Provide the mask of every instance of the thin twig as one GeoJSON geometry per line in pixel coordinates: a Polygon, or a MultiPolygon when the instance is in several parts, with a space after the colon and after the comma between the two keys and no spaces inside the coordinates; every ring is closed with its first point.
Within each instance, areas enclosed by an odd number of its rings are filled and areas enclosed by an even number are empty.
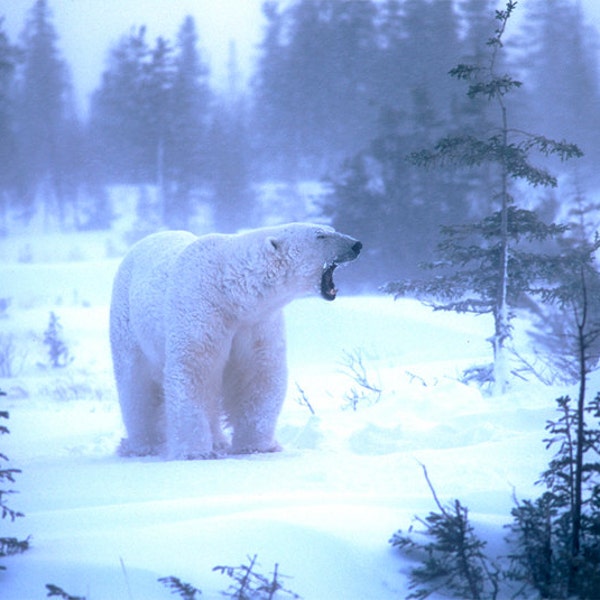
{"type": "Polygon", "coordinates": [[[417,461],[422,468],[424,473],[424,476],[432,494],[435,502],[438,507],[444,516],[447,517],[449,516],[440,501],[438,497],[431,481],[429,477],[427,469],[425,465],[419,461],[417,461]]]}
{"type": "Polygon", "coordinates": [[[301,387],[296,381],[296,386],[299,393],[300,393],[299,402],[302,404],[306,405],[308,409],[309,409],[312,415],[315,415],[316,413],[307,397],[305,391],[301,387]]]}
{"type": "Polygon", "coordinates": [[[133,595],[132,593],[128,575],[124,562],[123,558],[119,556],[119,559],[124,578],[126,586],[127,592],[127,593],[129,600],[133,600],[133,595]]]}

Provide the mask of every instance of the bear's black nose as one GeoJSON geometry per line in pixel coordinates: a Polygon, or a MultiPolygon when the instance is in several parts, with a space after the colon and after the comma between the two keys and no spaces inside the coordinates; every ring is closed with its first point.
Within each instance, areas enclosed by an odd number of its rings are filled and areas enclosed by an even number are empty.
{"type": "Polygon", "coordinates": [[[359,241],[358,241],[352,246],[352,250],[355,254],[357,257],[360,252],[363,246],[361,242],[359,241]]]}

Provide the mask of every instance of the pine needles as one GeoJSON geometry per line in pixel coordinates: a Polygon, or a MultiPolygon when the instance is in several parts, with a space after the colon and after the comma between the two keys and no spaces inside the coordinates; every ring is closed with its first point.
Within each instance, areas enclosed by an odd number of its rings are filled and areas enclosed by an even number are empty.
{"type": "Polygon", "coordinates": [[[420,565],[411,570],[409,587],[412,591],[407,599],[423,599],[438,591],[450,592],[459,598],[469,598],[475,600],[496,600],[499,591],[500,569],[483,553],[486,543],[477,536],[468,518],[468,510],[458,499],[445,506],[439,500],[429,477],[425,466],[421,465],[428,485],[431,491],[439,512],[431,512],[424,519],[416,516],[416,521],[425,527],[423,533],[429,541],[422,543],[411,537],[412,526],[406,536],[400,529],[395,533],[389,541],[391,545],[410,555],[424,556],[420,565]]]}

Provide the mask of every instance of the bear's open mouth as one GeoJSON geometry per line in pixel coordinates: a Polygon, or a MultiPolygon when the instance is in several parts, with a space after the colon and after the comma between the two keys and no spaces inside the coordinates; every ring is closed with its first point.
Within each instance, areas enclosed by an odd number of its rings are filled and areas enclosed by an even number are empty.
{"type": "Polygon", "coordinates": [[[321,282],[321,296],[326,300],[331,301],[336,298],[337,290],[334,283],[333,278],[333,273],[335,269],[338,265],[334,262],[333,263],[325,265],[322,275],[321,282]]]}

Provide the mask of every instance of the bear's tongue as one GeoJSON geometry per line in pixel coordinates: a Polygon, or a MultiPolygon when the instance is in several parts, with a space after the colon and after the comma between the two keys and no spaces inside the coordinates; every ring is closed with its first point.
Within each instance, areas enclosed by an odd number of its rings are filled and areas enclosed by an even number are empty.
{"type": "Polygon", "coordinates": [[[324,299],[330,301],[334,300],[336,296],[337,291],[334,284],[333,277],[333,273],[338,264],[333,263],[325,267],[322,274],[321,285],[321,294],[324,299]]]}

